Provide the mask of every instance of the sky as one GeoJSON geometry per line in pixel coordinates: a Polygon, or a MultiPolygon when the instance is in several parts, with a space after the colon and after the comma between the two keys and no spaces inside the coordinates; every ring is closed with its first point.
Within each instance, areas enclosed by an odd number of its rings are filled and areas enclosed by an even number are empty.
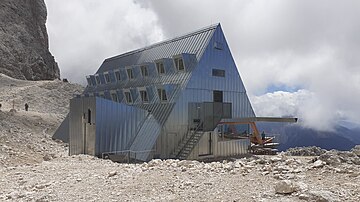
{"type": "Polygon", "coordinates": [[[229,0],[225,1],[215,0],[121,0],[86,0],[45,0],[48,10],[48,18],[47,25],[49,36],[50,50],[59,64],[62,78],[67,78],[72,82],[85,83],[85,76],[95,73],[105,58],[146,46],[165,39],[171,38],[220,22],[240,73],[257,116],[296,116],[304,127],[325,131],[331,131],[340,123],[353,127],[360,126],[360,0],[315,0],[311,1],[297,0],[229,0]]]}

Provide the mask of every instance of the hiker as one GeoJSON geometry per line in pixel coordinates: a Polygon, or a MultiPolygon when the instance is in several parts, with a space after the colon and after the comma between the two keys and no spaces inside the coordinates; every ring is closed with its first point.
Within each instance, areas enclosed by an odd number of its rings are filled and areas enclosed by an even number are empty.
{"type": "Polygon", "coordinates": [[[265,133],[266,132],[262,131],[261,136],[261,137],[264,142],[265,138],[265,133]]]}
{"type": "Polygon", "coordinates": [[[25,105],[25,111],[28,111],[29,106],[26,102],[25,105]]]}

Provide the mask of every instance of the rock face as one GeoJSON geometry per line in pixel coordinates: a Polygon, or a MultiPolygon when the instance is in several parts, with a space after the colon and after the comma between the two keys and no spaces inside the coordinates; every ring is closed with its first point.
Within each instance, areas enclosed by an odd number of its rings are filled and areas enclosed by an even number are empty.
{"type": "Polygon", "coordinates": [[[48,38],[46,27],[47,12],[44,0],[0,0],[0,73],[3,73],[14,78],[30,80],[52,80],[60,77],[59,68],[54,58],[49,51],[48,38]]]}

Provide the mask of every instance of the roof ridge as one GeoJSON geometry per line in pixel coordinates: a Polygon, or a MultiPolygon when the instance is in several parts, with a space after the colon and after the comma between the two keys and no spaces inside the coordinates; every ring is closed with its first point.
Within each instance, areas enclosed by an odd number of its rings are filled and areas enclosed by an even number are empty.
{"type": "Polygon", "coordinates": [[[162,45],[170,43],[187,38],[191,36],[196,35],[200,33],[206,32],[210,30],[215,29],[220,25],[220,23],[216,23],[206,27],[190,32],[186,34],[181,35],[173,38],[161,41],[142,48],[131,51],[118,55],[105,59],[105,61],[109,61],[117,59],[122,57],[131,55],[149,49],[162,45]]]}

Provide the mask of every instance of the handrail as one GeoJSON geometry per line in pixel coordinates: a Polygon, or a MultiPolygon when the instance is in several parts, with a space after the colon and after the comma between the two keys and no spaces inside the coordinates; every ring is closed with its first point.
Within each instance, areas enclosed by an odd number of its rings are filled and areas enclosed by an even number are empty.
{"type": "MultiPolygon", "coordinates": [[[[184,150],[186,146],[192,139],[196,134],[200,128],[201,125],[202,127],[203,122],[200,122],[196,128],[193,132],[189,139],[188,139],[182,148],[178,153],[176,156],[177,156],[184,150]]],[[[190,131],[190,128],[189,129],[190,131]]]]}

